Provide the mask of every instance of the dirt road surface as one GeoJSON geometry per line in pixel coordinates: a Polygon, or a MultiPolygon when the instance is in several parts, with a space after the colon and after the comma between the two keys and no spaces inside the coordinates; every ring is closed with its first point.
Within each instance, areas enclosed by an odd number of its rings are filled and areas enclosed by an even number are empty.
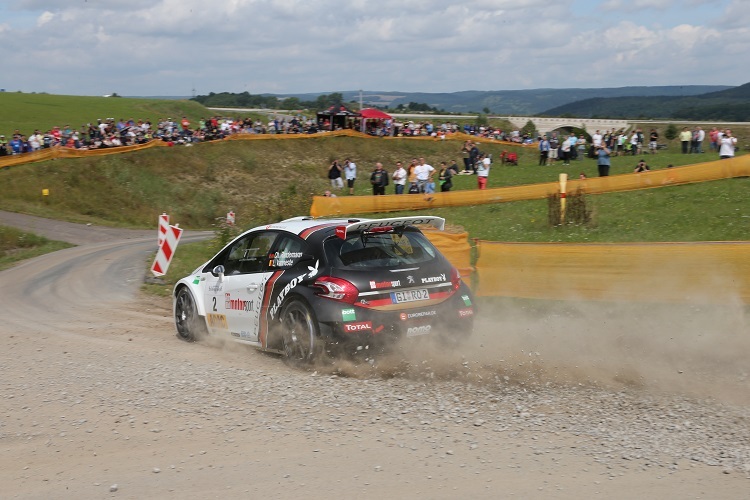
{"type": "Polygon", "coordinates": [[[486,311],[469,346],[449,354],[427,345],[406,346],[398,358],[383,359],[374,366],[346,364],[302,370],[288,367],[278,357],[235,345],[180,342],[175,336],[169,300],[141,295],[139,289],[155,247],[156,231],[121,231],[0,213],[0,222],[81,245],[22,263],[0,273],[0,360],[0,498],[183,498],[416,498],[439,499],[468,498],[748,498],[750,486],[750,417],[747,312],[740,306],[717,310],[695,307],[683,318],[623,319],[616,309],[581,309],[565,317],[545,317],[521,311],[486,311]]]}

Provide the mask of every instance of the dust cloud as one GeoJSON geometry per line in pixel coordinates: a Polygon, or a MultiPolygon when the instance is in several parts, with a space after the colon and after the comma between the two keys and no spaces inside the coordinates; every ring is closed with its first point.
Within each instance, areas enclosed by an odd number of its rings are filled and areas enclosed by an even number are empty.
{"type": "Polygon", "coordinates": [[[337,361],[330,368],[333,372],[349,377],[403,377],[417,379],[451,379],[479,384],[556,385],[584,385],[604,387],[615,390],[625,388],[656,392],[668,392],[740,403],[750,401],[750,309],[740,304],[718,306],[707,305],[623,303],[580,301],[555,302],[508,299],[494,299],[479,312],[473,336],[457,346],[448,345],[434,338],[407,339],[390,353],[370,356],[365,362],[337,361]]]}

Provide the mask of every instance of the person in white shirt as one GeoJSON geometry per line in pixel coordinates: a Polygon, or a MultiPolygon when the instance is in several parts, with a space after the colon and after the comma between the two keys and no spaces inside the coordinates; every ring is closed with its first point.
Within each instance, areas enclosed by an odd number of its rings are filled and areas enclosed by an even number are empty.
{"type": "Polygon", "coordinates": [[[477,167],[477,174],[478,188],[482,190],[486,189],[487,182],[491,165],[491,161],[489,157],[485,155],[481,155],[477,167]]]}
{"type": "Polygon", "coordinates": [[[592,143],[594,147],[595,148],[596,148],[601,145],[602,139],[603,137],[599,130],[595,130],[597,131],[592,135],[592,143]]]}
{"type": "Polygon", "coordinates": [[[737,141],[736,137],[733,136],[731,130],[727,128],[721,136],[719,140],[719,154],[721,159],[727,159],[735,157],[735,152],[737,141]]]}
{"type": "Polygon", "coordinates": [[[420,193],[425,193],[428,183],[432,182],[432,180],[435,170],[431,165],[425,163],[425,160],[422,156],[419,160],[419,164],[415,168],[414,172],[416,177],[418,188],[420,193]]]}
{"type": "Polygon", "coordinates": [[[352,195],[354,194],[354,183],[356,179],[357,170],[356,169],[357,167],[355,163],[351,161],[347,158],[344,164],[344,169],[345,176],[349,190],[349,194],[352,195]]]}
{"type": "Polygon", "coordinates": [[[394,184],[395,194],[403,194],[406,181],[407,177],[407,172],[403,167],[401,162],[396,162],[396,168],[392,176],[392,179],[394,184]]]}

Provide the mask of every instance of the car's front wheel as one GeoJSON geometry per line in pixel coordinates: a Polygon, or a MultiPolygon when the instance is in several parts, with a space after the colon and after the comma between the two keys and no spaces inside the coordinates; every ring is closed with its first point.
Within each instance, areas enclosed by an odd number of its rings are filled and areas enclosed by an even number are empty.
{"type": "Polygon", "coordinates": [[[299,300],[292,300],[285,307],[281,315],[282,337],[282,350],[287,362],[298,365],[307,364],[313,361],[322,350],[322,342],[318,334],[317,320],[308,305],[299,300]]]}
{"type": "Polygon", "coordinates": [[[176,297],[174,310],[175,322],[178,337],[184,340],[191,342],[197,341],[206,334],[206,327],[204,322],[198,314],[196,305],[192,295],[188,289],[183,287],[179,291],[176,297]]]}

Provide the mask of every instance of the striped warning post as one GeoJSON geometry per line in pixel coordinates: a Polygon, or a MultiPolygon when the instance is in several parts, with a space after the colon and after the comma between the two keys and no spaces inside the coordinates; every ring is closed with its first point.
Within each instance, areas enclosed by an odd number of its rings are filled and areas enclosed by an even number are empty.
{"type": "Polygon", "coordinates": [[[157,252],[155,260],[151,268],[151,272],[156,276],[161,276],[165,275],[171,262],[173,256],[182,234],[183,230],[176,226],[169,226],[164,239],[157,252]]]}
{"type": "Polygon", "coordinates": [[[159,216],[158,223],[158,247],[161,246],[169,227],[169,215],[165,212],[159,216]]]}

